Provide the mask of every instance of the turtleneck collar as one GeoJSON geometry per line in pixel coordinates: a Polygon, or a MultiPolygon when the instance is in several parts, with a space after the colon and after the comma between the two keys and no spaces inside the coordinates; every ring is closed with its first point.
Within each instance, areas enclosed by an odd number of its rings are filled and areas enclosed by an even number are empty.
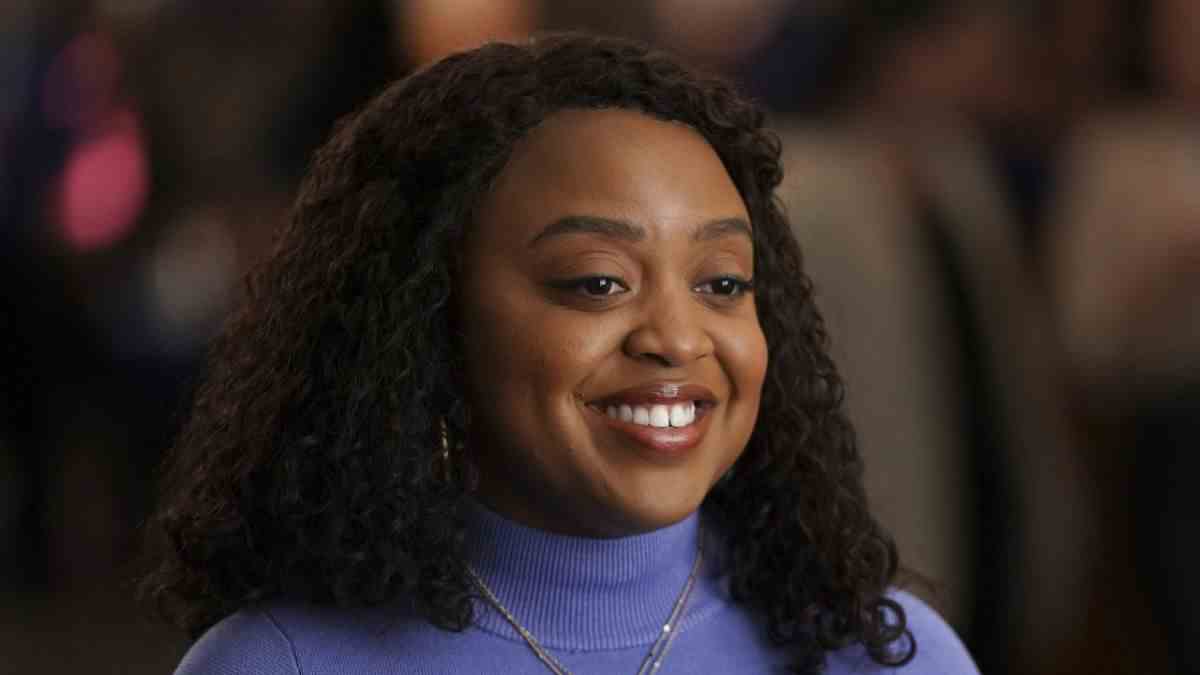
{"type": "MultiPolygon", "coordinates": [[[[475,503],[467,510],[467,560],[510,613],[546,648],[581,651],[625,648],[653,644],[682,590],[694,564],[701,535],[699,516],[695,513],[678,523],[649,533],[615,539],[598,539],[559,535],[519,525],[475,503]]],[[[680,629],[716,608],[718,587],[710,571],[713,566],[705,564],[698,574],[680,629]]],[[[504,617],[483,600],[476,602],[476,625],[482,629],[515,640],[522,640],[504,617]]]]}

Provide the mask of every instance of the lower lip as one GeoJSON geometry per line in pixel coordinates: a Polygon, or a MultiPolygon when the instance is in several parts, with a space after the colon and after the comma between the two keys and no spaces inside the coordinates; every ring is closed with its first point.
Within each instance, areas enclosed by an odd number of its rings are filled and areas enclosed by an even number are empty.
{"type": "Polygon", "coordinates": [[[641,425],[610,417],[596,408],[588,406],[589,410],[598,416],[610,428],[624,435],[634,441],[640,446],[663,458],[674,459],[684,456],[701,442],[708,428],[712,407],[697,408],[695,421],[686,427],[657,427],[641,425]]]}

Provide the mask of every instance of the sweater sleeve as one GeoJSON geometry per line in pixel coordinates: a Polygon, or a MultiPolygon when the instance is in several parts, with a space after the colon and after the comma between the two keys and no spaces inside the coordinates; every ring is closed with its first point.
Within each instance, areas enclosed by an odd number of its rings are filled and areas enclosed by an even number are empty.
{"type": "Polygon", "coordinates": [[[894,673],[906,675],[979,675],[978,669],[966,648],[955,632],[936,611],[915,596],[902,591],[896,591],[891,595],[905,610],[908,627],[916,641],[917,651],[912,661],[894,673]]]}
{"type": "Polygon", "coordinates": [[[899,668],[877,664],[860,644],[832,653],[829,658],[829,667],[827,671],[830,675],[979,675],[978,669],[969,653],[952,628],[931,608],[919,599],[909,593],[894,590],[888,594],[905,610],[906,624],[917,646],[911,661],[899,668]]]}
{"type": "Polygon", "coordinates": [[[261,610],[245,610],[226,618],[208,630],[192,645],[175,671],[175,675],[301,675],[292,641],[270,614],[261,610]]]}

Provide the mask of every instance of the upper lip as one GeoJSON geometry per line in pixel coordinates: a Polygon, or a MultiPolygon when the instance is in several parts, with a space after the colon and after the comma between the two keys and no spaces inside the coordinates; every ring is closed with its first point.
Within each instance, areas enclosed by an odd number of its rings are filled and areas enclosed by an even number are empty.
{"type": "Polygon", "coordinates": [[[697,384],[665,382],[655,382],[626,389],[593,401],[592,404],[602,408],[611,405],[623,405],[671,404],[687,401],[695,401],[703,403],[716,403],[716,396],[711,389],[697,384]]]}

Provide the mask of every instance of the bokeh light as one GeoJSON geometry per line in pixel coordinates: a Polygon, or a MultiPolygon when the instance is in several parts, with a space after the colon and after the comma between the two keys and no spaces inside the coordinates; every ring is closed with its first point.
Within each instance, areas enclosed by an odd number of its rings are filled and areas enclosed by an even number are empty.
{"type": "Polygon", "coordinates": [[[61,176],[54,206],[62,239],[71,247],[81,252],[97,250],[113,245],[132,231],[147,201],[150,179],[144,136],[135,111],[125,109],[116,114],[114,119],[102,132],[81,142],[72,149],[61,176]]]}

